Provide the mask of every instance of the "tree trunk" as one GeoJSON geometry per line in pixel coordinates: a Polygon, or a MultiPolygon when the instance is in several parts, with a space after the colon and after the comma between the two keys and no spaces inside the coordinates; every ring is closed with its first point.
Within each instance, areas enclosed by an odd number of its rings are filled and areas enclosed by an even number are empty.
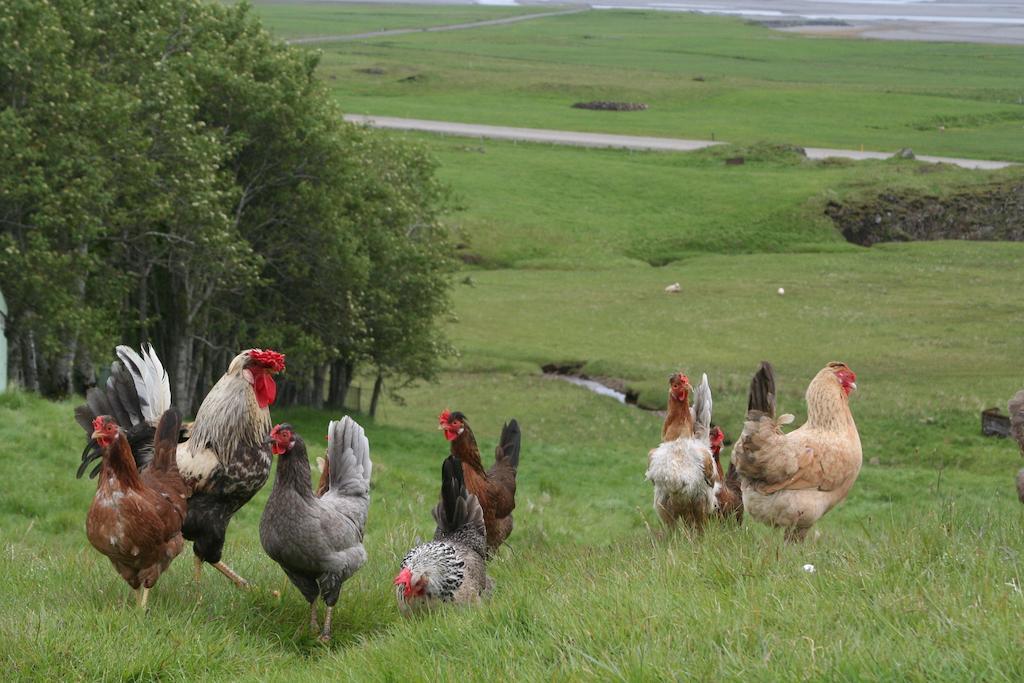
{"type": "Polygon", "coordinates": [[[326,364],[319,364],[314,368],[313,381],[313,391],[311,407],[318,409],[322,409],[324,404],[324,397],[326,378],[328,367],[326,364]]]}
{"type": "Polygon", "coordinates": [[[190,369],[192,358],[192,336],[190,332],[183,331],[174,344],[175,351],[174,360],[174,373],[172,381],[174,389],[173,396],[173,403],[183,415],[192,415],[193,399],[190,392],[191,385],[190,380],[190,369]]]}
{"type": "Polygon", "coordinates": [[[77,380],[75,388],[85,390],[96,385],[96,369],[95,365],[92,361],[89,350],[79,345],[75,358],[74,365],[77,380]]]}
{"type": "Polygon", "coordinates": [[[149,341],[148,326],[148,270],[139,278],[137,313],[138,311],[139,343],[145,343],[149,341]]]}
{"type": "Polygon", "coordinates": [[[22,336],[21,352],[24,383],[25,390],[32,392],[39,393],[40,388],[36,350],[35,346],[34,335],[30,330],[22,336]]]}
{"type": "Polygon", "coordinates": [[[343,408],[352,379],[354,373],[355,365],[354,361],[338,360],[332,364],[331,368],[330,389],[328,401],[328,405],[333,408],[343,408]]]}
{"type": "Polygon", "coordinates": [[[378,402],[383,386],[383,377],[382,373],[379,369],[374,384],[369,411],[369,417],[374,418],[377,410],[378,402]]]}

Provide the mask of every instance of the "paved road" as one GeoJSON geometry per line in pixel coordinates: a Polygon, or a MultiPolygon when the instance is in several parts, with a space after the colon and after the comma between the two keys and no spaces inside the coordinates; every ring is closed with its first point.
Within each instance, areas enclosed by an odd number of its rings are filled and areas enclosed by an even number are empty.
{"type": "MultiPolygon", "coordinates": [[[[483,125],[426,120],[349,114],[344,117],[348,121],[383,128],[437,133],[454,136],[536,142],[587,147],[610,148],[656,151],[692,151],[723,143],[719,141],[694,140],[671,138],[634,136],[483,125]]],[[[858,160],[889,158],[894,152],[882,152],[816,148],[805,148],[808,157],[814,159],[837,157],[858,160]]],[[[929,156],[916,156],[921,161],[954,164],[965,168],[992,170],[1014,165],[1008,162],[929,156]]]]}
{"type": "Polygon", "coordinates": [[[496,19],[420,28],[394,29],[344,35],[296,38],[285,41],[289,44],[295,45],[358,41],[359,40],[402,35],[416,33],[453,31],[514,23],[564,15],[575,14],[589,11],[588,6],[566,10],[545,12],[521,15],[496,19]]]}

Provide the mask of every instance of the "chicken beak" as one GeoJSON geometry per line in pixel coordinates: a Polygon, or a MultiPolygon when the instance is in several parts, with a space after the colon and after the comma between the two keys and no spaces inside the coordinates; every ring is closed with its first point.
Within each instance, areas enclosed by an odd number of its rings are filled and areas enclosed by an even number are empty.
{"type": "Polygon", "coordinates": [[[850,385],[851,391],[853,391],[857,390],[857,386],[856,382],[851,382],[850,385]]]}

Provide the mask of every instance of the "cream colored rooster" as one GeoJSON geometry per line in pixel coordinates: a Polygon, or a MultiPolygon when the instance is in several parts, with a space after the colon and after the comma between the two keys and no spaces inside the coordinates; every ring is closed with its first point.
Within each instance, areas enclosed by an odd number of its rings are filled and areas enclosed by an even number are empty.
{"type": "Polygon", "coordinates": [[[780,427],[793,421],[792,414],[775,418],[775,384],[771,364],[763,363],[751,383],[747,419],[733,452],[733,460],[741,477],[744,509],[755,519],[770,525],[784,528],[786,541],[801,541],[813,524],[847,496],[859,473],[862,462],[861,441],[848,404],[849,394],[856,389],[856,375],[843,363],[831,362],[812,379],[806,393],[808,417],[805,424],[787,435],[780,427]]]}
{"type": "Polygon", "coordinates": [[[694,416],[692,433],[683,432],[678,438],[664,442],[650,453],[646,478],[654,484],[654,508],[669,529],[674,529],[679,520],[698,530],[702,527],[708,516],[717,509],[716,491],[721,486],[713,460],[710,439],[710,427],[712,408],[712,396],[705,373],[696,392],[693,412],[694,416]]]}

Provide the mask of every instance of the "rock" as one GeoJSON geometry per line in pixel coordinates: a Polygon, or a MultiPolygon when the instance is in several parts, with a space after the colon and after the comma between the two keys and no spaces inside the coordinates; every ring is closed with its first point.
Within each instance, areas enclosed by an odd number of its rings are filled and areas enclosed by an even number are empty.
{"type": "Polygon", "coordinates": [[[909,148],[901,148],[897,153],[893,155],[892,159],[911,159],[911,160],[916,158],[914,152],[909,148]]]}
{"type": "Polygon", "coordinates": [[[914,190],[884,191],[872,198],[846,203],[831,201],[826,204],[824,212],[849,242],[867,247],[880,242],[959,239],[974,240],[1024,241],[1024,182],[1017,179],[941,196],[914,190]]]}
{"type": "Polygon", "coordinates": [[[667,286],[664,291],[667,293],[681,293],[681,287],[680,283],[676,282],[667,286]]]}
{"type": "Polygon", "coordinates": [[[648,109],[648,105],[643,103],[615,102],[611,101],[592,101],[588,102],[577,102],[572,105],[572,108],[593,110],[612,111],[640,111],[648,109]]]}

